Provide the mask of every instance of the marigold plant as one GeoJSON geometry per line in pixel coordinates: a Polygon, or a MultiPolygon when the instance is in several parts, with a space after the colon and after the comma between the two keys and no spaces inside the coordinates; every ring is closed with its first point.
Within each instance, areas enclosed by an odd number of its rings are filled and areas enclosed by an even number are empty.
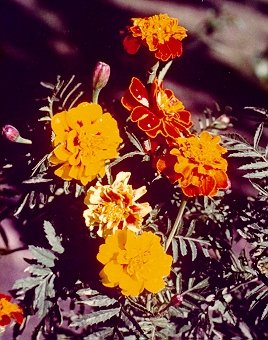
{"type": "Polygon", "coordinates": [[[146,133],[149,137],[153,138],[160,134],[166,137],[174,138],[179,137],[182,132],[187,133],[192,124],[191,119],[191,115],[189,111],[185,110],[183,103],[178,99],[175,96],[171,90],[163,88],[163,83],[155,79],[149,92],[138,78],[133,77],[128,90],[122,98],[121,102],[126,109],[131,112],[130,118],[132,122],[137,122],[139,128],[146,133]]]}
{"type": "Polygon", "coordinates": [[[97,182],[96,186],[89,187],[85,200],[85,204],[89,207],[83,214],[87,226],[92,230],[96,225],[98,228],[97,234],[102,237],[106,237],[108,235],[113,233],[117,230],[127,228],[135,232],[139,232],[141,230],[143,219],[151,210],[149,203],[137,203],[136,201],[147,192],[145,185],[144,186],[134,190],[128,182],[131,175],[130,172],[122,172],[118,173],[114,182],[110,185],[102,185],[101,183],[97,182]]]}
{"type": "Polygon", "coordinates": [[[52,164],[60,166],[55,170],[55,174],[65,180],[75,179],[79,181],[84,185],[91,181],[98,176],[103,177],[105,173],[105,165],[106,161],[118,156],[118,147],[122,140],[120,137],[116,120],[107,112],[104,114],[100,105],[91,103],[83,102],[76,107],[69,110],[58,113],[53,116],[51,122],[51,126],[55,136],[53,140],[54,149],[52,154],[49,159],[52,164]]]}
{"type": "Polygon", "coordinates": [[[16,303],[12,303],[11,300],[11,296],[0,293],[0,327],[4,327],[10,324],[13,318],[18,324],[21,324],[24,318],[22,309],[16,303]]]}
{"type": "Polygon", "coordinates": [[[104,286],[111,287],[119,286],[123,295],[137,296],[142,293],[144,289],[153,293],[157,293],[165,287],[165,282],[163,278],[169,275],[172,262],[172,257],[166,254],[160,243],[160,237],[150,232],[144,232],[140,236],[127,229],[119,230],[113,235],[107,237],[104,244],[100,246],[99,252],[97,258],[101,263],[105,265],[100,274],[104,286]]]}
{"type": "Polygon", "coordinates": [[[185,27],[178,25],[178,19],[170,17],[166,14],[160,14],[149,17],[141,18],[131,18],[133,25],[128,30],[128,35],[124,39],[123,43],[124,47],[128,53],[133,54],[137,52],[141,45],[145,45],[149,50],[154,53],[155,58],[165,61],[181,56],[182,52],[182,45],[181,41],[187,36],[185,27]]]}

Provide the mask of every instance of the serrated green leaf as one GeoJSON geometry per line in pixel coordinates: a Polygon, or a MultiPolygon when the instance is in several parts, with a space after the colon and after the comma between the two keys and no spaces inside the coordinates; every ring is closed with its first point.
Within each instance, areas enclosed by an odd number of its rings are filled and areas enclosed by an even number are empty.
{"type": "Polygon", "coordinates": [[[255,170],[259,169],[268,168],[268,161],[266,162],[260,162],[252,163],[240,166],[238,169],[241,170],[251,170],[252,168],[252,170],[256,169],[255,170]]]}
{"type": "Polygon", "coordinates": [[[264,297],[268,294],[268,290],[267,288],[265,289],[257,295],[250,305],[249,310],[252,310],[262,299],[264,297]]]}
{"type": "Polygon", "coordinates": [[[191,249],[192,259],[193,262],[196,258],[197,256],[197,248],[194,242],[190,240],[188,242],[191,249]]]}
{"type": "Polygon", "coordinates": [[[262,171],[250,173],[243,175],[244,178],[255,179],[260,179],[268,177],[268,170],[264,170],[266,171],[262,171]]]}
{"type": "Polygon", "coordinates": [[[186,243],[182,237],[179,237],[179,243],[180,249],[182,256],[185,256],[187,253],[187,248],[186,243]]]}
{"type": "Polygon", "coordinates": [[[173,238],[171,243],[172,249],[173,263],[176,263],[178,259],[179,255],[178,254],[178,245],[177,240],[173,238]]]}
{"type": "Polygon", "coordinates": [[[28,267],[23,271],[28,272],[35,276],[46,276],[51,273],[51,270],[48,268],[44,267],[40,265],[32,265],[28,267]]]}
{"type": "Polygon", "coordinates": [[[257,148],[259,144],[260,139],[263,131],[264,123],[261,123],[258,127],[255,133],[253,143],[254,149],[258,149],[257,148]]]}
{"type": "Polygon", "coordinates": [[[33,309],[37,308],[38,310],[38,316],[41,318],[45,316],[48,312],[50,308],[53,304],[50,298],[54,298],[55,296],[54,283],[55,276],[52,272],[52,274],[48,276],[40,282],[40,285],[35,288],[35,297],[33,303],[33,309]]]}
{"type": "Polygon", "coordinates": [[[99,331],[92,333],[87,337],[82,338],[85,340],[92,340],[105,339],[110,335],[112,335],[114,328],[110,327],[105,327],[107,328],[101,329],[99,331]]]}
{"type": "Polygon", "coordinates": [[[79,304],[84,304],[90,306],[98,307],[109,306],[114,304],[117,303],[117,300],[114,299],[107,296],[102,295],[98,295],[88,299],[88,300],[77,301],[76,303],[79,304]]]}
{"type": "Polygon", "coordinates": [[[238,157],[236,158],[248,157],[250,158],[251,157],[253,158],[260,157],[260,156],[257,152],[253,151],[249,151],[245,152],[238,152],[230,154],[229,157],[238,157]]]}
{"type": "Polygon", "coordinates": [[[78,290],[76,293],[81,296],[82,295],[99,295],[99,292],[96,290],[94,290],[90,288],[85,288],[78,290]]]}
{"type": "Polygon", "coordinates": [[[189,227],[185,236],[188,237],[190,237],[193,233],[196,223],[196,220],[192,220],[190,223],[189,227]]]}
{"type": "Polygon", "coordinates": [[[268,313],[268,303],[262,313],[261,318],[261,320],[263,320],[267,317],[268,313]]]}
{"type": "Polygon", "coordinates": [[[41,175],[38,175],[38,176],[30,178],[31,179],[25,180],[21,183],[28,184],[36,184],[50,182],[54,179],[49,179],[45,178],[41,175]]]}
{"type": "Polygon", "coordinates": [[[193,287],[192,286],[192,290],[195,290],[205,288],[207,285],[208,287],[209,279],[210,278],[207,278],[201,281],[193,287]]]}
{"type": "Polygon", "coordinates": [[[210,255],[208,249],[204,247],[201,248],[203,253],[205,257],[210,257],[210,255]]]}
{"type": "Polygon", "coordinates": [[[109,309],[97,311],[80,317],[76,317],[72,318],[72,323],[71,321],[70,327],[84,327],[89,326],[103,322],[110,319],[114,316],[119,313],[120,309],[121,308],[112,308],[114,309],[109,309]]]}
{"type": "Polygon", "coordinates": [[[41,279],[36,277],[27,277],[25,278],[24,278],[16,280],[12,288],[12,289],[26,291],[31,289],[38,285],[39,285],[41,279]]]}
{"type": "Polygon", "coordinates": [[[58,236],[56,236],[56,233],[54,228],[50,222],[48,221],[44,221],[44,225],[43,225],[46,236],[47,239],[52,248],[52,250],[60,254],[64,253],[64,249],[61,244],[61,238],[58,236]]]}
{"type": "Polygon", "coordinates": [[[41,264],[47,267],[52,267],[54,266],[54,262],[57,258],[52,252],[48,250],[43,248],[30,245],[29,248],[30,251],[33,256],[34,260],[35,259],[41,264]]]}
{"type": "Polygon", "coordinates": [[[228,144],[227,147],[228,151],[233,151],[248,150],[250,149],[250,146],[247,144],[236,144],[229,146],[228,144]]]}
{"type": "Polygon", "coordinates": [[[266,196],[268,197],[268,191],[267,191],[258,184],[259,183],[253,183],[255,182],[250,181],[252,185],[261,195],[266,196]]]}

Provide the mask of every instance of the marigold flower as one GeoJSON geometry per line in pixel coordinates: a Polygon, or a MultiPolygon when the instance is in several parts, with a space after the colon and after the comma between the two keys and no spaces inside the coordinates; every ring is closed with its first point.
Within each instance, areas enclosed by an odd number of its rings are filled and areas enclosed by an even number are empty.
{"type": "MultiPolygon", "coordinates": [[[[219,189],[226,189],[229,185],[229,180],[226,173],[227,167],[227,161],[222,156],[222,154],[226,153],[227,149],[219,145],[220,137],[212,135],[204,130],[199,136],[193,136],[186,138],[181,137],[176,139],[176,146],[169,153],[177,157],[174,167],[174,170],[176,174],[176,179],[181,187],[183,192],[187,196],[196,196],[198,195],[213,196],[217,194],[219,189]]],[[[161,165],[163,170],[169,164],[161,165]]]]}
{"type": "Polygon", "coordinates": [[[10,324],[13,318],[17,323],[21,324],[23,320],[23,312],[21,308],[17,304],[10,302],[11,300],[11,296],[0,293],[0,327],[4,327],[10,324]]]}
{"type": "Polygon", "coordinates": [[[150,232],[143,232],[140,236],[127,229],[122,230],[117,230],[115,234],[107,237],[104,244],[100,246],[97,258],[104,266],[100,274],[103,285],[107,287],[120,287],[123,295],[137,296],[142,293],[144,289],[153,293],[157,293],[163,289],[165,285],[163,278],[169,275],[172,262],[172,257],[166,254],[160,243],[160,237],[150,232]]]}
{"type": "Polygon", "coordinates": [[[55,174],[65,180],[77,179],[84,185],[91,181],[98,176],[104,177],[105,171],[105,162],[110,159],[118,157],[117,149],[122,140],[120,137],[116,120],[108,113],[103,113],[100,105],[91,103],[83,102],[76,107],[56,114],[52,118],[51,125],[55,135],[53,142],[54,148],[53,153],[49,159],[52,164],[61,166],[55,170],[55,174]]]}
{"type": "Polygon", "coordinates": [[[127,52],[134,55],[137,52],[141,45],[147,46],[150,51],[155,52],[154,56],[158,59],[165,61],[181,56],[182,52],[182,45],[181,41],[187,36],[185,28],[178,25],[178,19],[169,17],[167,14],[160,14],[149,17],[141,18],[132,18],[133,26],[129,27],[128,33],[123,42],[124,47],[127,52]]]}
{"type": "Polygon", "coordinates": [[[182,132],[187,134],[188,133],[187,129],[191,127],[192,125],[190,112],[185,110],[183,103],[178,99],[177,99],[172,91],[168,89],[163,89],[162,81],[160,84],[156,78],[151,86],[151,90],[149,93],[146,88],[138,78],[133,77],[128,90],[121,100],[122,105],[129,111],[131,111],[130,120],[137,123],[139,128],[145,132],[149,137],[153,138],[160,134],[166,137],[176,138],[180,136],[182,132]]]}
{"type": "Polygon", "coordinates": [[[115,233],[115,230],[127,228],[135,232],[140,231],[144,216],[146,216],[151,210],[149,203],[138,203],[135,201],[145,194],[147,190],[144,186],[134,190],[131,185],[127,184],[131,175],[130,172],[121,172],[118,173],[114,182],[110,185],[102,185],[98,182],[95,187],[90,187],[85,198],[85,203],[88,207],[88,209],[84,211],[83,215],[86,221],[86,225],[93,231],[94,226],[98,226],[98,230],[97,234],[102,237],[115,233]]]}

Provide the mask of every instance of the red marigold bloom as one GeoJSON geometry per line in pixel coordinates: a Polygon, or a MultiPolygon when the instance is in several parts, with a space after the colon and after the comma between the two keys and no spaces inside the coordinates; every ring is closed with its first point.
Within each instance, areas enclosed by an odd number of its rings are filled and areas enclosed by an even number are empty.
{"type": "Polygon", "coordinates": [[[172,91],[168,89],[163,89],[162,83],[155,79],[151,87],[150,93],[138,78],[133,77],[130,84],[129,89],[121,99],[121,103],[127,110],[131,112],[130,118],[132,122],[137,122],[139,128],[145,132],[149,137],[153,138],[160,134],[166,137],[176,138],[180,136],[182,132],[187,134],[189,132],[186,130],[192,126],[190,111],[185,110],[183,103],[178,99],[177,99],[172,91]]]}
{"type": "Polygon", "coordinates": [[[182,53],[182,45],[181,41],[187,36],[185,28],[178,25],[178,19],[169,17],[167,14],[160,14],[149,17],[141,18],[132,18],[133,26],[129,27],[129,35],[126,36],[123,42],[124,47],[127,52],[134,55],[137,52],[141,45],[147,46],[150,51],[155,52],[154,56],[158,59],[165,61],[179,57],[182,53]]]}
{"type": "Polygon", "coordinates": [[[17,323],[21,324],[23,320],[23,312],[21,308],[17,304],[10,302],[11,300],[11,296],[3,294],[0,293],[0,327],[4,327],[10,324],[11,320],[14,319],[17,323]]]}
{"type": "MultiPolygon", "coordinates": [[[[184,194],[191,197],[199,195],[212,196],[216,195],[219,189],[226,189],[229,185],[228,177],[226,173],[228,163],[222,156],[222,154],[226,153],[227,149],[219,145],[220,140],[220,136],[214,136],[204,130],[199,136],[193,136],[186,138],[176,138],[176,145],[170,152],[171,155],[175,155],[177,159],[174,168],[176,175],[176,179],[181,187],[184,194]]],[[[163,163],[162,168],[164,169],[163,163]]]]}

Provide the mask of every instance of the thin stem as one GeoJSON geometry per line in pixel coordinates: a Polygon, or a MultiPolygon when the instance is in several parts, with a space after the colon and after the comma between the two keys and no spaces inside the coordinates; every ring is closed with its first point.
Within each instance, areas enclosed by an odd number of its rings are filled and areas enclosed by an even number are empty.
{"type": "Polygon", "coordinates": [[[183,199],[181,203],[180,210],[179,208],[178,214],[172,229],[170,233],[166,243],[165,250],[167,251],[172,240],[175,235],[178,228],[181,222],[182,217],[187,203],[187,199],[183,199]]]}
{"type": "Polygon", "coordinates": [[[92,102],[96,104],[98,103],[98,99],[101,89],[94,89],[93,91],[92,98],[92,102]]]}
{"type": "Polygon", "coordinates": [[[149,73],[149,77],[147,83],[148,84],[149,84],[153,83],[154,79],[155,79],[157,70],[158,70],[159,65],[159,61],[157,61],[151,68],[149,72],[147,73],[149,73]]]}

